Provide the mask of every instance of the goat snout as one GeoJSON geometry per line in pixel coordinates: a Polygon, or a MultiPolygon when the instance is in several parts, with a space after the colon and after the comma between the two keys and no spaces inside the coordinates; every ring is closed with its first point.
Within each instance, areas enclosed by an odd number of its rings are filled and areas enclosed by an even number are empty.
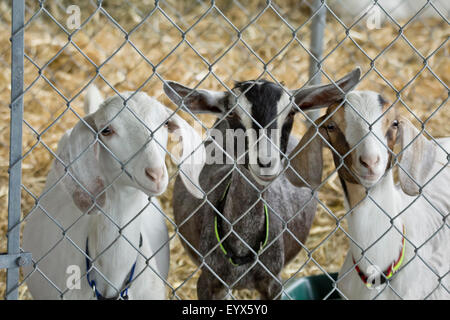
{"type": "Polygon", "coordinates": [[[145,174],[151,181],[156,183],[162,180],[162,179],[164,175],[164,168],[162,167],[158,167],[160,168],[146,168],[145,170],[145,174]]]}
{"type": "Polygon", "coordinates": [[[258,156],[257,162],[260,167],[264,168],[268,168],[272,166],[272,160],[265,161],[261,161],[261,160],[258,156]]]}
{"type": "Polygon", "coordinates": [[[380,161],[380,156],[378,155],[361,155],[359,158],[359,160],[360,164],[366,168],[371,169],[375,167],[380,161]]]}

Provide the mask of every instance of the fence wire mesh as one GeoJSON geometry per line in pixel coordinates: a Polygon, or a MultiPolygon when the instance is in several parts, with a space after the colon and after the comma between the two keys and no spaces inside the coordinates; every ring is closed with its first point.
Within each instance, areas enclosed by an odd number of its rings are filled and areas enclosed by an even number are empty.
{"type": "MultiPolygon", "coordinates": [[[[75,298],[60,279],[70,275],[65,267],[58,271],[64,276],[56,276],[48,271],[57,269],[45,261],[63,242],[81,258],[79,282],[84,289],[95,272],[96,282],[104,282],[110,296],[119,297],[124,287],[104,275],[100,256],[106,256],[120,243],[143,263],[132,272],[125,266],[122,279],[130,273],[130,289],[148,274],[164,287],[166,299],[197,299],[198,280],[202,272],[213,275],[216,289],[224,287],[226,297],[234,299],[252,299],[260,296],[256,290],[238,289],[240,281],[257,269],[273,278],[280,290],[273,297],[295,298],[287,288],[298,278],[324,274],[330,286],[320,298],[331,298],[344,293],[340,283],[349,279],[358,264],[377,265],[370,253],[393,235],[401,240],[402,229],[398,222],[422,205],[435,224],[418,237],[413,231],[405,236],[408,261],[399,274],[408,272],[417,260],[432,273],[423,280],[437,285],[423,293],[423,298],[431,298],[438,292],[450,295],[449,255],[445,253],[430,258],[430,244],[437,247],[449,238],[449,202],[421,191],[438,183],[447,184],[436,187],[434,193],[448,189],[449,146],[436,137],[450,136],[448,101],[449,50],[448,5],[445,1],[312,1],[205,1],[149,1],[25,1],[24,44],[24,88],[18,96],[11,98],[11,80],[18,71],[11,68],[11,44],[5,35],[0,52],[1,84],[0,133],[1,153],[0,252],[10,253],[6,240],[17,227],[23,229],[33,216],[40,214],[52,224],[59,236],[33,256],[31,267],[22,270],[19,281],[7,290],[5,269],[0,269],[0,296],[13,297],[17,289],[19,299],[32,299],[26,283],[33,277],[40,277],[40,285],[53,292],[48,297],[75,298]],[[88,208],[68,223],[46,207],[46,195],[63,186],[59,179],[53,187],[45,184],[53,162],[60,162],[56,147],[66,131],[74,127],[85,115],[83,109],[87,88],[96,85],[104,97],[119,95],[124,103],[115,117],[120,118],[121,112],[130,112],[138,126],[144,126],[152,136],[126,161],[110,149],[98,133],[95,139],[122,170],[104,186],[105,193],[111,192],[121,179],[131,174],[134,160],[150,143],[156,130],[128,103],[133,99],[123,94],[127,91],[147,93],[175,112],[162,119],[157,128],[179,115],[207,139],[209,129],[230,121],[232,114],[246,110],[242,104],[234,102],[233,110],[218,116],[189,111],[186,100],[181,106],[175,105],[164,92],[163,85],[169,81],[175,81],[188,87],[233,93],[236,81],[255,80],[255,84],[265,79],[283,88],[298,89],[308,85],[334,82],[360,65],[362,75],[357,89],[378,91],[388,102],[387,111],[371,119],[364,119],[364,114],[346,99],[330,114],[326,121],[345,108],[354,110],[368,127],[385,122],[391,109],[407,117],[421,133],[436,144],[440,157],[440,166],[427,181],[418,181],[407,171],[407,176],[419,185],[419,195],[411,199],[395,212],[387,212],[379,197],[369,191],[363,198],[370,202],[389,225],[375,241],[359,242],[361,235],[351,234],[347,221],[357,210],[356,202],[346,206],[338,170],[351,169],[345,159],[371,137],[370,131],[343,154],[319,129],[321,122],[312,121],[325,113],[324,108],[314,113],[296,112],[291,135],[300,140],[310,126],[317,128],[318,137],[324,141],[323,176],[311,201],[317,201],[317,208],[308,237],[300,240],[288,225],[303,211],[300,206],[288,220],[265,195],[270,186],[261,187],[234,163],[213,185],[203,186],[204,199],[192,207],[182,221],[176,221],[173,210],[174,183],[180,168],[171,161],[175,154],[173,141],[156,143],[166,154],[169,182],[167,189],[162,195],[148,200],[126,222],[118,221],[97,202],[94,206],[114,230],[111,242],[89,258],[87,244],[74,233],[82,222],[91,219],[88,208]],[[219,267],[207,264],[223,249],[214,237],[214,247],[195,247],[181,230],[198,221],[200,203],[227,224],[221,238],[239,239],[244,249],[256,254],[255,246],[246,243],[246,235],[233,232],[229,225],[236,226],[260,204],[269,208],[271,223],[280,226],[280,234],[270,235],[260,255],[275,247],[281,238],[293,237],[302,250],[277,274],[262,258],[238,267],[242,272],[229,283],[219,267]],[[12,145],[21,147],[20,224],[8,225],[8,189],[9,169],[15,166],[8,159],[12,145]],[[139,235],[127,233],[127,228],[148,212],[158,217],[155,221],[168,229],[150,255],[140,246],[139,235]],[[219,205],[226,183],[234,175],[255,197],[242,200],[240,218],[228,220],[219,205]],[[11,108],[21,98],[23,102],[22,138],[9,143],[11,108]],[[171,255],[167,275],[155,261],[166,253],[171,255]],[[347,252],[351,249],[363,255],[355,262],[348,261],[347,252]],[[336,281],[335,274],[340,271],[344,278],[336,281]],[[81,15],[76,21],[76,9],[81,15]]],[[[12,4],[3,1],[0,5],[0,27],[3,34],[12,34],[12,4]]],[[[378,298],[389,292],[388,298],[409,298],[389,281],[382,291],[373,290],[371,298],[378,298]]],[[[88,147],[71,164],[65,163],[66,175],[79,179],[68,170],[88,152],[88,147]]],[[[274,141],[269,141],[285,159],[294,159],[274,141]]],[[[261,128],[251,111],[248,115],[254,128],[261,128]]],[[[273,123],[282,120],[282,111],[272,118],[273,123]]],[[[378,138],[386,151],[392,147],[378,138]]],[[[407,170],[395,162],[401,172],[407,170]]],[[[102,131],[109,123],[102,123],[102,131]]]]}

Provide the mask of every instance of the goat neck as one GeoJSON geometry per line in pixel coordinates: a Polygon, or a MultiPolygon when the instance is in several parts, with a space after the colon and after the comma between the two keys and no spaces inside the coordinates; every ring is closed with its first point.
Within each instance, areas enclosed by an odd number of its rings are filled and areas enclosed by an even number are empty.
{"type": "Polygon", "coordinates": [[[231,177],[231,183],[226,197],[222,214],[229,222],[222,221],[222,230],[224,235],[231,231],[230,223],[233,224],[233,232],[238,235],[247,245],[246,245],[237,237],[232,233],[226,242],[228,246],[236,256],[246,256],[250,254],[250,250],[247,246],[249,246],[258,252],[260,244],[264,241],[266,230],[266,217],[263,203],[259,198],[259,191],[253,188],[262,188],[250,179],[250,173],[242,166],[238,166],[240,171],[234,170],[231,177]],[[254,187],[250,186],[250,182],[254,187]]]}
{"type": "Polygon", "coordinates": [[[392,225],[390,220],[397,215],[400,209],[398,201],[400,198],[392,177],[392,171],[388,171],[382,179],[374,186],[369,189],[366,196],[366,188],[359,184],[355,184],[344,181],[345,187],[347,190],[347,209],[352,211],[347,217],[349,232],[351,238],[350,245],[350,252],[358,263],[364,269],[370,265],[377,265],[382,271],[398,258],[402,245],[402,237],[403,223],[401,217],[395,218],[392,225]],[[363,258],[359,261],[362,255],[363,249],[365,258],[363,258]]]}
{"type": "Polygon", "coordinates": [[[124,283],[128,276],[128,272],[136,261],[139,253],[132,247],[139,248],[141,230],[140,225],[141,215],[136,216],[136,212],[140,212],[145,206],[149,197],[141,192],[133,188],[124,186],[116,187],[113,185],[107,190],[108,206],[104,211],[92,216],[88,234],[89,244],[89,253],[91,258],[95,260],[93,264],[102,274],[96,272],[91,272],[91,276],[95,281],[97,285],[97,290],[105,297],[113,297],[119,295],[115,288],[119,291],[123,289],[124,283]],[[108,282],[115,286],[108,285],[108,282]],[[108,280],[103,279],[102,275],[108,280]]]}

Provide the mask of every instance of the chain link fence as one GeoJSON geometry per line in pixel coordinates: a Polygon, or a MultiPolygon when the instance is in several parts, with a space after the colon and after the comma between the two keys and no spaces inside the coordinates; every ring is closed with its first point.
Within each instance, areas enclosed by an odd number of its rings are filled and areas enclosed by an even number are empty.
{"type": "MultiPolygon", "coordinates": [[[[430,257],[430,243],[436,248],[449,239],[449,203],[427,195],[421,190],[435,181],[443,181],[449,163],[448,146],[436,138],[450,135],[448,101],[449,50],[448,5],[445,1],[326,1],[314,0],[292,1],[171,1],[72,1],[57,0],[53,1],[17,1],[0,3],[0,27],[4,34],[11,34],[11,40],[3,36],[0,57],[2,87],[0,136],[1,152],[0,253],[0,295],[8,299],[31,299],[26,282],[35,277],[48,286],[52,296],[71,298],[71,290],[56,281],[46,260],[61,242],[68,243],[83,258],[79,276],[73,285],[92,286],[89,276],[102,274],[100,258],[121,239],[130,245],[128,250],[144,260],[142,270],[126,267],[120,277],[131,279],[123,286],[130,289],[150,271],[163,286],[166,299],[196,299],[199,276],[209,271],[231,299],[253,299],[260,296],[256,290],[242,289],[238,283],[258,267],[272,277],[281,289],[272,297],[297,298],[290,288],[302,281],[326,283],[319,298],[347,297],[342,289],[360,264],[378,265],[369,251],[384,243],[389,233],[401,238],[402,230],[396,223],[421,201],[425,201],[434,224],[421,243],[415,242],[417,230],[403,235],[408,259],[397,275],[408,272],[418,260],[431,271],[438,284],[423,294],[423,298],[430,298],[438,291],[450,295],[449,256],[436,249],[436,256],[430,257]],[[345,159],[364,142],[363,138],[344,155],[331,144],[324,152],[322,180],[312,200],[317,202],[317,211],[307,238],[294,240],[301,249],[276,275],[259,260],[238,266],[244,272],[229,284],[218,270],[206,262],[215,254],[221,254],[227,239],[234,236],[245,243],[243,234],[222,232],[212,248],[199,250],[181,231],[197,218],[198,204],[183,222],[177,221],[173,211],[174,194],[178,193],[175,181],[181,169],[171,161],[175,143],[169,141],[168,147],[158,142],[168,156],[166,160],[169,180],[166,192],[157,197],[160,205],[150,199],[134,213],[131,221],[124,226],[114,221],[99,205],[95,205],[110,221],[110,226],[117,234],[106,249],[95,257],[89,256],[87,244],[73,235],[77,222],[91,219],[87,209],[68,225],[58,220],[57,212],[47,211],[42,203],[51,189],[62,188],[62,180],[50,187],[45,185],[52,163],[60,162],[57,147],[66,130],[74,127],[85,115],[83,107],[88,87],[95,85],[104,97],[122,96],[125,91],[145,92],[173,110],[201,133],[205,142],[211,129],[230,119],[230,114],[217,116],[190,111],[186,102],[176,106],[164,92],[163,85],[175,81],[188,87],[234,93],[236,81],[254,80],[256,84],[264,79],[292,90],[322,83],[334,83],[357,66],[361,67],[361,79],[356,89],[378,91],[389,103],[388,110],[394,110],[410,119],[423,135],[437,144],[441,168],[428,182],[418,181],[420,191],[401,212],[386,212],[378,197],[369,192],[363,198],[375,204],[390,226],[373,242],[357,243],[361,236],[352,233],[348,221],[357,210],[357,204],[345,205],[345,185],[340,174],[342,168],[350,169],[345,159]],[[23,227],[35,216],[43,213],[56,226],[59,238],[36,254],[22,249],[21,242],[23,227]],[[157,216],[166,233],[148,257],[137,240],[125,228],[147,210],[157,216]],[[155,262],[166,251],[170,258],[168,275],[155,268],[155,262]],[[347,252],[361,252],[361,260],[348,262],[347,252]],[[343,278],[335,280],[340,269],[343,278]]],[[[262,254],[276,244],[280,237],[296,236],[288,227],[290,220],[301,214],[300,207],[286,222],[282,212],[277,212],[265,196],[268,187],[261,188],[234,163],[229,174],[236,175],[253,190],[258,190],[256,200],[242,199],[242,217],[252,214],[251,210],[260,203],[269,208],[272,224],[282,221],[282,234],[268,236],[262,254]]],[[[326,140],[316,119],[325,114],[325,109],[296,113],[291,135],[300,140],[311,125],[326,140]]],[[[206,189],[202,203],[230,224],[220,208],[220,195],[224,194],[227,175],[206,189]]],[[[372,290],[372,298],[380,298],[387,290],[392,298],[408,298],[397,291],[393,280],[383,290],[372,290]]],[[[106,277],[101,276],[114,297],[122,298],[128,294],[106,277]]],[[[121,164],[121,172],[116,179],[128,175],[132,167],[111,152],[111,157],[121,164]]],[[[58,271],[65,279],[73,275],[65,267],[58,271]]],[[[132,111],[126,97],[122,112],[132,111]]],[[[142,119],[135,119],[150,131],[154,130],[142,119]]],[[[282,152],[282,158],[293,160],[294,155],[282,152]]],[[[244,248],[257,253],[252,245],[244,243],[244,248]]],[[[64,163],[66,176],[73,164],[64,163]]],[[[389,117],[387,111],[375,123],[389,117]]],[[[103,188],[111,190],[115,180],[103,188]]],[[[234,112],[244,107],[237,102],[234,112]]],[[[96,297],[95,286],[91,297],[96,297]]],[[[274,140],[272,144],[281,151],[274,140]]]]}

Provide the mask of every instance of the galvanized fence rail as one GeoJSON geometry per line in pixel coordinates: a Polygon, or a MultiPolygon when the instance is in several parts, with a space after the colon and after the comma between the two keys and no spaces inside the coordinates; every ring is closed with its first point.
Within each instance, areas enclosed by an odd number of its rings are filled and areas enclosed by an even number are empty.
{"type": "MultiPolygon", "coordinates": [[[[24,1],[14,1],[12,4],[12,11],[11,50],[12,54],[11,69],[11,107],[10,160],[9,175],[10,173],[8,200],[8,253],[2,259],[8,269],[7,276],[7,284],[6,299],[17,299],[18,295],[19,273],[19,267],[25,264],[25,255],[20,252],[20,231],[21,209],[21,184],[22,172],[21,168],[22,152],[22,131],[24,78],[24,28],[25,6],[24,1]]],[[[32,260],[28,258],[28,263],[32,260]]]]}

